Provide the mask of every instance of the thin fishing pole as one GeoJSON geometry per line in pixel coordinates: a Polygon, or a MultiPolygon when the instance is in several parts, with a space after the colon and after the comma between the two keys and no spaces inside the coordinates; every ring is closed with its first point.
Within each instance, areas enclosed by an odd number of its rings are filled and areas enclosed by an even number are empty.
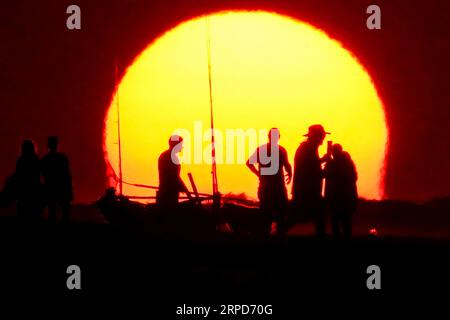
{"type": "Polygon", "coordinates": [[[214,126],[213,101],[212,73],[212,69],[211,46],[211,35],[210,22],[209,17],[206,17],[206,34],[208,65],[209,94],[210,100],[210,116],[211,138],[211,142],[212,148],[211,152],[212,156],[212,174],[213,194],[219,193],[218,192],[217,172],[216,161],[215,143],[214,126]]]}
{"type": "Polygon", "coordinates": [[[121,142],[120,113],[119,95],[118,70],[118,61],[116,57],[115,62],[115,76],[116,98],[117,120],[118,145],[118,149],[119,167],[119,194],[123,196],[123,187],[122,158],[121,142]]]}

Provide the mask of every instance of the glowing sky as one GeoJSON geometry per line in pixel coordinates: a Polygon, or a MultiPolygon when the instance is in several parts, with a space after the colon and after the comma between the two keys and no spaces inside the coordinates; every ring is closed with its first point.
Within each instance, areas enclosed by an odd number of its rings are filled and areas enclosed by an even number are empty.
{"type": "MultiPolygon", "coordinates": [[[[288,17],[266,12],[226,12],[209,16],[211,47],[215,128],[224,135],[224,143],[219,146],[218,154],[223,150],[224,163],[217,165],[219,188],[222,193],[244,193],[256,199],[258,180],[242,163],[236,163],[239,158],[246,159],[254,147],[247,144],[242,155],[231,155],[235,163],[227,163],[227,148],[236,153],[238,146],[227,145],[226,130],[235,129],[249,130],[265,136],[262,130],[277,126],[281,132],[280,144],[285,147],[291,160],[309,125],[320,122],[332,134],[327,138],[341,144],[352,155],[359,173],[358,189],[362,197],[379,199],[382,195],[382,176],[388,133],[382,104],[370,77],[354,56],[338,42],[319,29],[288,17]]],[[[166,150],[169,136],[177,129],[187,141],[182,156],[201,163],[183,164],[182,177],[188,184],[187,173],[192,172],[200,192],[211,193],[211,175],[208,139],[199,144],[194,135],[208,137],[209,120],[209,98],[206,17],[200,17],[180,24],[149,45],[130,65],[120,83],[119,88],[123,172],[124,180],[130,182],[158,186],[157,161],[159,154],[166,150]]],[[[105,156],[117,174],[118,166],[116,92],[105,120],[105,156]]],[[[155,195],[150,191],[124,185],[124,193],[130,195],[155,195]]],[[[258,144],[264,143],[266,139],[259,139],[258,144]]],[[[326,142],[320,152],[325,151],[326,142]]]]}

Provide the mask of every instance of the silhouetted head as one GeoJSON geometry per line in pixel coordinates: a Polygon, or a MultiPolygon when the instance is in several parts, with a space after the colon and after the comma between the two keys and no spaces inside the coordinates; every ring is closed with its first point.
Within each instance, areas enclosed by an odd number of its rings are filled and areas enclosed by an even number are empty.
{"type": "Polygon", "coordinates": [[[183,143],[183,139],[181,136],[177,135],[172,135],[169,139],[169,149],[173,149],[176,148],[176,152],[180,152],[182,148],[183,143]]]}
{"type": "Polygon", "coordinates": [[[20,156],[25,157],[36,156],[36,149],[35,145],[33,141],[29,139],[25,140],[24,140],[21,146],[21,149],[20,156]]]}
{"type": "Polygon", "coordinates": [[[268,138],[270,143],[273,143],[278,144],[280,137],[280,132],[278,128],[271,128],[269,131],[268,138]]]}
{"type": "Polygon", "coordinates": [[[58,149],[58,137],[56,136],[52,136],[48,138],[47,146],[48,146],[49,151],[54,152],[56,152],[58,149]]]}
{"type": "Polygon", "coordinates": [[[342,156],[343,152],[343,149],[341,145],[339,144],[333,144],[332,149],[331,147],[331,152],[333,156],[333,158],[337,158],[341,156],[342,156]]]}
{"type": "Polygon", "coordinates": [[[316,125],[311,125],[308,129],[308,133],[303,136],[308,137],[308,140],[318,145],[322,144],[324,140],[326,135],[331,133],[325,131],[323,126],[319,124],[314,124],[316,125]]]}

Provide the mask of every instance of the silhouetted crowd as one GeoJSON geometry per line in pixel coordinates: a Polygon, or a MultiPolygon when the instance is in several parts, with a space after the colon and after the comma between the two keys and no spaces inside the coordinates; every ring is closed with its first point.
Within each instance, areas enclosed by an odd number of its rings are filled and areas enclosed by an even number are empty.
{"type": "Polygon", "coordinates": [[[68,158],[66,155],[58,151],[58,139],[56,136],[48,137],[48,152],[40,159],[37,153],[35,143],[31,140],[24,140],[21,146],[20,154],[17,160],[15,173],[7,179],[4,188],[2,192],[0,201],[2,205],[17,201],[17,213],[20,220],[26,222],[34,222],[39,221],[42,217],[46,208],[49,216],[49,220],[55,221],[57,217],[57,206],[61,209],[63,222],[68,222],[70,217],[70,209],[73,198],[71,170],[68,158]]]}
{"type": "MultiPolygon", "coordinates": [[[[347,239],[352,236],[351,217],[355,211],[358,197],[356,184],[357,180],[357,172],[353,161],[348,153],[344,151],[341,145],[333,144],[329,140],[327,153],[321,158],[318,150],[328,133],[324,129],[322,125],[315,124],[309,127],[308,133],[304,135],[306,139],[299,146],[295,154],[293,170],[289,161],[286,149],[279,145],[280,133],[276,127],[269,130],[268,143],[260,146],[256,150],[247,161],[247,167],[259,178],[258,196],[261,210],[263,214],[269,217],[271,232],[283,235],[295,224],[307,220],[315,220],[315,234],[322,239],[326,233],[327,214],[330,215],[333,234],[336,239],[342,236],[347,239]],[[289,201],[286,185],[292,183],[291,193],[293,198],[289,201]],[[270,154],[275,151],[276,158],[270,154]]],[[[184,192],[192,200],[190,193],[180,177],[180,171],[181,167],[177,157],[182,147],[182,138],[178,136],[172,136],[169,141],[169,149],[161,154],[158,163],[160,185],[157,197],[157,203],[161,206],[168,208],[173,208],[177,206],[180,192],[184,192]]]]}
{"type": "MultiPolygon", "coordinates": [[[[294,224],[308,220],[315,220],[315,232],[320,239],[326,235],[327,214],[330,215],[333,234],[335,238],[350,238],[352,234],[351,217],[355,211],[358,197],[356,184],[357,180],[357,171],[349,154],[343,150],[342,146],[329,141],[327,153],[321,158],[318,151],[327,134],[322,125],[312,125],[297,149],[292,168],[286,149],[279,145],[280,133],[276,127],[269,130],[268,143],[259,146],[246,162],[247,166],[259,179],[258,195],[260,209],[270,222],[270,232],[282,235],[286,233],[294,224]],[[292,197],[289,201],[287,186],[292,182],[291,191],[292,197]]],[[[40,159],[33,141],[25,140],[22,144],[20,154],[17,160],[16,171],[6,182],[0,197],[0,205],[17,200],[17,213],[20,220],[27,221],[40,221],[46,208],[50,221],[56,221],[57,207],[61,209],[63,222],[69,222],[71,204],[73,197],[71,172],[68,157],[64,154],[58,151],[58,137],[48,137],[48,152],[40,159]]],[[[158,160],[159,184],[156,201],[159,206],[166,209],[174,209],[178,207],[180,191],[185,193],[190,201],[196,202],[180,176],[181,166],[177,155],[182,149],[182,137],[173,135],[169,140],[169,148],[161,154],[158,160]]]]}

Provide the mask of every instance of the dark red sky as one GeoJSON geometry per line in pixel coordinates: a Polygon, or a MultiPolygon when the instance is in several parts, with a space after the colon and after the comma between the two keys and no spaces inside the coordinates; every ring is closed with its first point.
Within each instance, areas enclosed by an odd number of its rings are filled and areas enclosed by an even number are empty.
{"type": "Polygon", "coordinates": [[[13,172],[20,143],[25,138],[33,138],[39,145],[40,152],[44,152],[46,136],[56,134],[61,137],[64,151],[71,157],[77,201],[92,201],[103,193],[105,183],[102,145],[104,116],[113,90],[114,72],[114,56],[118,56],[122,70],[143,49],[160,34],[178,23],[196,15],[223,9],[264,9],[289,15],[317,26],[342,43],[357,56],[370,73],[385,105],[390,133],[390,142],[385,183],[388,197],[420,201],[435,197],[450,195],[450,83],[448,79],[450,72],[450,4],[447,0],[375,1],[352,0],[344,1],[331,0],[213,1],[167,0],[127,1],[123,0],[69,1],[54,0],[26,1],[2,1],[0,13],[0,107],[0,138],[3,155],[0,159],[0,177],[5,177],[13,172]],[[382,8],[382,31],[369,31],[365,26],[365,9],[374,2],[382,8]],[[70,31],[66,29],[66,7],[71,4],[78,4],[82,10],[82,31],[70,31]]]}

